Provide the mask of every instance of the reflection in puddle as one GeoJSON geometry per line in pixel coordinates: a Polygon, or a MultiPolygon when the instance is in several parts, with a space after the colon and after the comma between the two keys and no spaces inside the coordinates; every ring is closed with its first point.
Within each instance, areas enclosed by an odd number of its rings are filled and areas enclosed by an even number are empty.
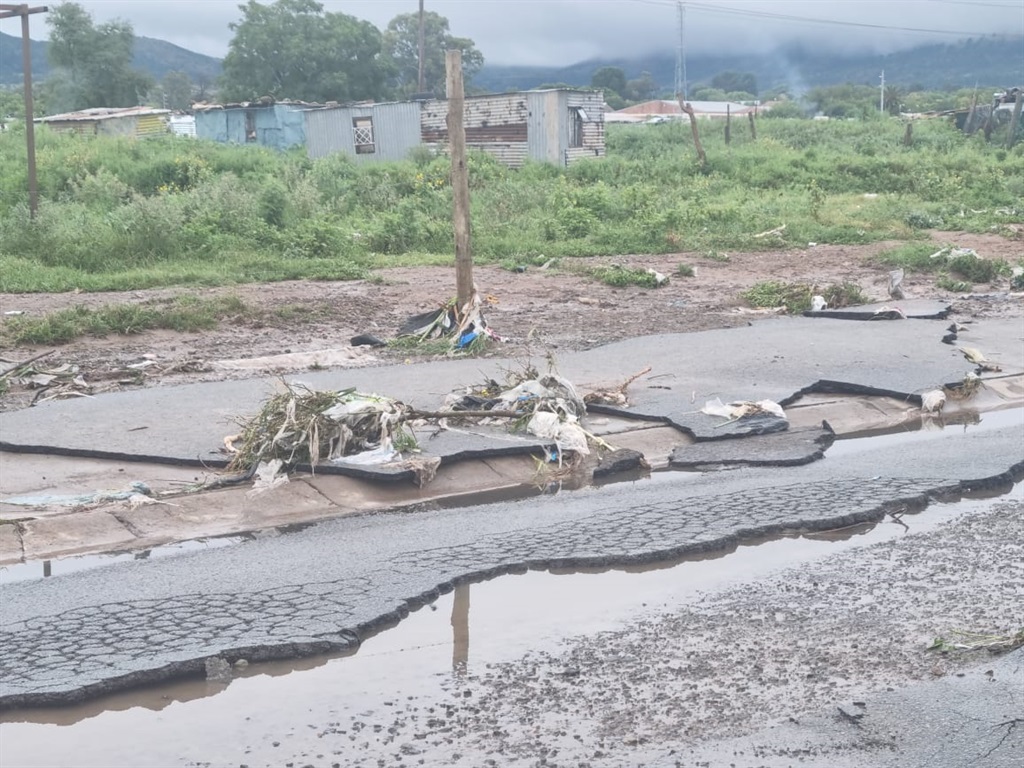
{"type": "Polygon", "coordinates": [[[235,535],[189,540],[135,552],[86,555],[63,558],[55,560],[43,560],[0,566],[0,585],[37,578],[46,578],[105,566],[131,560],[157,559],[164,557],[228,546],[253,539],[253,534],[235,535]]]}
{"type": "MultiPolygon", "coordinates": [[[[749,582],[853,548],[900,537],[907,531],[888,518],[882,523],[808,535],[781,536],[745,543],[729,551],[622,569],[534,571],[463,586],[412,613],[397,626],[366,639],[359,652],[253,665],[237,670],[229,685],[190,680],[122,693],[76,707],[8,712],[0,715],[0,740],[4,765],[171,766],[195,762],[221,765],[344,764],[359,758],[358,744],[348,738],[362,728],[368,733],[384,727],[403,711],[429,712],[455,696],[471,695],[472,679],[494,664],[518,661],[527,652],[555,651],[570,637],[594,634],[668,613],[713,591],[749,582]]],[[[924,515],[906,514],[902,520],[916,532],[931,530],[959,516],[986,509],[992,502],[966,501],[932,505],[924,515]]],[[[1011,498],[1024,498],[1021,487],[1016,487],[1011,498]]]]}

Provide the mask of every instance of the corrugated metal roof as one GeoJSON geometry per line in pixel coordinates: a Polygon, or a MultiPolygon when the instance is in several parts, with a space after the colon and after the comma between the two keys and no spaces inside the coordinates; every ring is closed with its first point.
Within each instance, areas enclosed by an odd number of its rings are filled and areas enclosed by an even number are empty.
{"type": "Polygon", "coordinates": [[[97,107],[35,119],[34,122],[97,121],[131,116],[170,115],[170,110],[145,107],[115,108],[109,108],[97,107]]]}
{"type": "MultiPolygon", "coordinates": [[[[683,113],[677,102],[669,100],[653,100],[606,114],[605,118],[607,122],[638,122],[648,118],[662,116],[677,116],[682,117],[683,113]]],[[[759,108],[734,102],[704,101],[688,101],[698,116],[718,116],[725,117],[727,113],[737,116],[742,116],[759,108]]]]}

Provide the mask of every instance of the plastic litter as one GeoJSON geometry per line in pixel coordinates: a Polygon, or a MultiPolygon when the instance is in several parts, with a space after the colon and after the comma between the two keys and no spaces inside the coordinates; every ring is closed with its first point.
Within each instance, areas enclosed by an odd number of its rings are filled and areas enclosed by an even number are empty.
{"type": "Polygon", "coordinates": [[[272,459],[268,461],[260,462],[255,472],[255,478],[253,486],[245,495],[249,498],[253,498],[289,482],[288,474],[283,471],[283,462],[279,459],[272,459]]]}
{"type": "Polygon", "coordinates": [[[902,280],[904,279],[905,271],[901,268],[889,272],[888,291],[889,296],[894,300],[901,300],[905,299],[905,295],[901,287],[902,280]]]}
{"type": "Polygon", "coordinates": [[[135,481],[124,489],[118,490],[102,490],[91,493],[64,495],[43,495],[8,497],[2,499],[3,503],[21,506],[82,506],[113,501],[128,500],[137,495],[151,497],[153,492],[145,482],[135,481]]]}
{"type": "Polygon", "coordinates": [[[812,311],[823,311],[828,309],[828,305],[826,301],[823,296],[819,295],[814,295],[812,299],[812,311]]]}
{"type": "Polygon", "coordinates": [[[715,429],[731,425],[747,434],[768,434],[786,431],[790,425],[783,409],[778,403],[769,400],[753,401],[736,401],[725,405],[718,397],[713,400],[707,402],[700,412],[715,416],[719,416],[727,420],[715,426],[715,429]]]}
{"type": "Polygon", "coordinates": [[[936,389],[923,393],[921,397],[922,401],[921,410],[928,413],[936,413],[942,410],[946,401],[946,395],[944,391],[940,389],[936,389]]]}

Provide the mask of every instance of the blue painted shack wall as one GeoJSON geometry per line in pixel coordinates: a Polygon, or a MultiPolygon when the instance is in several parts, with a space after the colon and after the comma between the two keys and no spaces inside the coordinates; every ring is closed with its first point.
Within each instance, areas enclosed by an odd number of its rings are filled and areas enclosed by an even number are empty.
{"type": "Polygon", "coordinates": [[[225,143],[255,144],[281,150],[305,143],[305,109],[285,104],[200,110],[196,112],[196,137],[225,143]]]}

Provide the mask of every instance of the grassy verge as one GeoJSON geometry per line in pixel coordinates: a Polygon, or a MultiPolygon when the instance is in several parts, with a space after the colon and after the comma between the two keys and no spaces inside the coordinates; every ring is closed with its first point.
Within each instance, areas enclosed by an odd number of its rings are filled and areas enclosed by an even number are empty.
{"type": "MultiPolygon", "coordinates": [[[[898,120],[816,122],[776,118],[760,122],[757,140],[738,130],[727,147],[717,122],[701,124],[708,165],[695,164],[688,125],[607,126],[607,157],[581,161],[567,168],[531,163],[514,172],[483,153],[469,157],[475,261],[529,267],[554,258],[571,259],[632,253],[707,253],[804,247],[808,242],[861,244],[890,239],[912,242],[930,228],[1001,232],[1024,219],[1024,144],[1008,151],[962,135],[942,120],[917,123],[912,147],[902,146],[903,126],[898,120]]],[[[41,203],[35,220],[27,212],[24,143],[17,129],[0,134],[0,292],[127,290],[170,285],[215,285],[295,279],[361,279],[377,267],[453,263],[448,159],[421,152],[408,161],[357,164],[341,154],[310,162],[303,154],[171,139],[140,142],[59,135],[43,130],[36,136],[41,203]]]]}
{"type": "Polygon", "coordinates": [[[5,345],[53,345],[65,343],[84,336],[130,335],[149,330],[166,329],[184,332],[192,332],[211,329],[221,321],[251,315],[249,308],[239,299],[231,297],[208,300],[189,297],[180,297],[170,301],[109,305],[95,309],[76,307],[51,313],[41,317],[7,317],[0,328],[0,341],[5,345]]]}

